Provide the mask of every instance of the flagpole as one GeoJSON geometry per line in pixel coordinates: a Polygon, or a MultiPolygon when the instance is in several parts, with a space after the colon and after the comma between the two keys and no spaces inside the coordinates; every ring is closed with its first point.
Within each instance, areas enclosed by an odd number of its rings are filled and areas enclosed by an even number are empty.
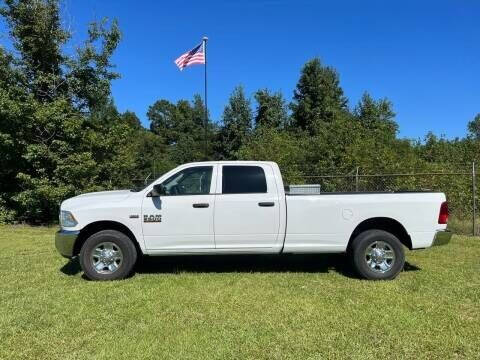
{"type": "Polygon", "coordinates": [[[204,98],[205,104],[204,125],[204,150],[205,154],[204,155],[206,161],[208,158],[207,135],[208,115],[207,94],[207,48],[206,48],[208,37],[204,36],[202,40],[203,42],[203,47],[205,60],[204,69],[204,98]]]}

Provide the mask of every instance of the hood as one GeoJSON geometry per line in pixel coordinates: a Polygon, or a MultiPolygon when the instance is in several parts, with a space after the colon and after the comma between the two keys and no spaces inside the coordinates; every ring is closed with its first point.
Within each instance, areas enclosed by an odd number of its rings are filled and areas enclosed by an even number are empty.
{"type": "Polygon", "coordinates": [[[113,191],[94,192],[82,194],[75,197],[70,198],[64,201],[61,206],[62,209],[70,209],[74,208],[81,207],[88,205],[111,203],[119,202],[128,198],[132,193],[130,190],[117,190],[113,191]]]}

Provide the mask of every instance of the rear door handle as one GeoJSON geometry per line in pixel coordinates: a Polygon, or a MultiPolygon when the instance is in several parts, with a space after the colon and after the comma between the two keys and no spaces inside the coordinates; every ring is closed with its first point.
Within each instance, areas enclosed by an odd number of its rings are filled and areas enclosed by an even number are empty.
{"type": "Polygon", "coordinates": [[[273,202],[260,202],[257,204],[261,207],[272,207],[276,204],[273,202]]]}
{"type": "Polygon", "coordinates": [[[191,206],[193,206],[193,208],[207,208],[209,207],[209,203],[195,203],[191,206]]]}

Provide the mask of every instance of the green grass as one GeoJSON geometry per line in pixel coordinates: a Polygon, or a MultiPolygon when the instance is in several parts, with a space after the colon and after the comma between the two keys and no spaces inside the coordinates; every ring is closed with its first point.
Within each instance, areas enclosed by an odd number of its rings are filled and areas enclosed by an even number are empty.
{"type": "Polygon", "coordinates": [[[0,359],[158,359],[367,359],[390,358],[433,359],[480,358],[480,239],[456,236],[448,246],[407,253],[407,267],[396,280],[388,282],[373,282],[358,280],[349,271],[343,256],[314,256],[194,257],[158,258],[141,263],[136,275],[124,281],[103,283],[87,281],[83,278],[76,262],[70,262],[56,254],[53,243],[54,229],[17,226],[0,226],[0,359]]]}

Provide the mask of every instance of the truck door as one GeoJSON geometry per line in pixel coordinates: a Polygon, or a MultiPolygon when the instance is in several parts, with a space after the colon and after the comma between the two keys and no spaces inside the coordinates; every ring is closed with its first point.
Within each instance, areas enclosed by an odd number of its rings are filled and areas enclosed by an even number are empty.
{"type": "Polygon", "coordinates": [[[272,168],[267,164],[244,165],[220,165],[218,173],[217,186],[219,190],[215,196],[214,229],[216,249],[234,248],[242,249],[255,248],[271,248],[275,246],[278,239],[280,216],[279,195],[272,168]]]}
{"type": "Polygon", "coordinates": [[[216,166],[192,166],[179,171],[162,182],[166,194],[156,197],[145,197],[143,201],[142,214],[143,233],[146,248],[150,250],[180,250],[184,251],[188,249],[197,250],[215,248],[213,228],[214,195],[216,183],[216,166]]]}

